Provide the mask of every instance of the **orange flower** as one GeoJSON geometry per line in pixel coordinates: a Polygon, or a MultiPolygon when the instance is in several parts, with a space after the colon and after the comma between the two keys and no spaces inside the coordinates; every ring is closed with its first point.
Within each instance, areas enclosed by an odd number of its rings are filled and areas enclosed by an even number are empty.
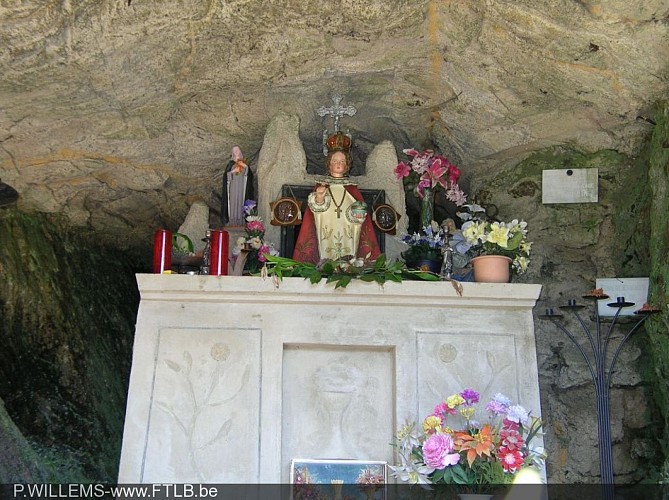
{"type": "Polygon", "coordinates": [[[238,174],[242,173],[247,166],[245,162],[241,159],[237,160],[231,170],[233,174],[238,174]]]}
{"type": "Polygon", "coordinates": [[[486,424],[478,433],[472,435],[465,432],[455,432],[454,437],[455,449],[466,452],[466,457],[470,468],[478,456],[481,457],[485,455],[491,459],[495,445],[493,441],[492,429],[490,425],[486,424]]]}

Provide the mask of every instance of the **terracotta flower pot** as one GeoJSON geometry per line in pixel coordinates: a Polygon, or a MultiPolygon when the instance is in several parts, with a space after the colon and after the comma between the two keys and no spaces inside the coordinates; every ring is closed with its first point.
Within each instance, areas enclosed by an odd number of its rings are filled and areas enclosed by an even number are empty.
{"type": "Polygon", "coordinates": [[[474,273],[474,280],[477,282],[502,283],[508,283],[510,280],[510,267],[512,259],[506,256],[494,255],[482,255],[471,259],[474,273]]]}

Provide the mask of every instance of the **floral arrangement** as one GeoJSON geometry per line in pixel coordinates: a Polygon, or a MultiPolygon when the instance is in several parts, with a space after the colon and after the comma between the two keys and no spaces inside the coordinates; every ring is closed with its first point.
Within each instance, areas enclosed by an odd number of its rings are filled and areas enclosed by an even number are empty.
{"type": "Polygon", "coordinates": [[[475,257],[479,255],[502,255],[512,258],[512,270],[517,274],[522,274],[526,272],[530,261],[529,257],[532,243],[527,241],[527,222],[515,219],[510,222],[503,222],[488,220],[485,215],[485,209],[475,204],[465,205],[467,211],[459,212],[458,215],[464,222],[460,230],[461,234],[456,236],[455,247],[456,251],[475,257]]]}
{"type": "Polygon", "coordinates": [[[399,237],[400,240],[410,246],[406,251],[402,252],[402,256],[405,261],[409,263],[421,260],[442,260],[442,250],[448,243],[448,237],[444,229],[438,225],[434,220],[431,225],[423,227],[420,231],[412,234],[406,234],[399,237]]]}
{"type": "Polygon", "coordinates": [[[451,396],[435,407],[433,412],[425,418],[420,429],[416,429],[415,423],[408,423],[399,430],[396,437],[400,464],[395,466],[389,466],[394,476],[405,482],[424,485],[439,484],[461,485],[474,492],[490,490],[490,485],[509,484],[520,470],[527,467],[539,467],[543,462],[543,453],[531,446],[531,441],[541,430],[541,421],[528,413],[522,406],[512,403],[510,399],[498,392],[482,410],[475,405],[479,402],[479,393],[471,389],[466,389],[451,396]]]}
{"type": "Polygon", "coordinates": [[[460,170],[445,157],[434,153],[434,151],[428,149],[421,152],[414,149],[403,149],[405,154],[412,158],[409,163],[401,162],[394,168],[394,173],[397,180],[402,180],[406,184],[415,184],[414,193],[422,200],[425,189],[444,189],[447,199],[453,202],[458,206],[462,206],[466,201],[466,196],[458,184],[460,170]]]}
{"type": "Polygon", "coordinates": [[[261,218],[257,214],[257,203],[252,200],[245,200],[243,207],[243,212],[245,216],[245,225],[246,237],[239,237],[232,252],[235,257],[239,256],[242,250],[249,251],[245,265],[245,269],[252,273],[258,272],[263,266],[267,260],[266,255],[278,256],[279,252],[274,248],[272,244],[264,241],[265,226],[261,218]]]}

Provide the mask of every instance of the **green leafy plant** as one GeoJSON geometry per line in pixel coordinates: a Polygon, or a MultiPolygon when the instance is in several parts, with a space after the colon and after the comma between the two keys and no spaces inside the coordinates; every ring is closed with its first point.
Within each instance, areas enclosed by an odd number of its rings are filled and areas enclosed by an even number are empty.
{"type": "Polygon", "coordinates": [[[475,204],[465,205],[465,211],[458,212],[458,216],[464,221],[460,233],[454,237],[456,251],[463,252],[471,257],[482,255],[499,255],[506,256],[512,259],[512,268],[513,272],[520,275],[527,271],[532,243],[527,241],[527,223],[522,220],[515,219],[510,222],[504,222],[488,219],[484,208],[475,204]]]}
{"type": "Polygon", "coordinates": [[[423,227],[420,231],[412,234],[406,234],[399,237],[400,240],[408,245],[408,249],[402,252],[402,256],[406,262],[412,263],[422,260],[436,260],[441,261],[443,257],[442,249],[448,245],[448,238],[445,231],[436,222],[432,221],[432,225],[423,227]]]}
{"type": "Polygon", "coordinates": [[[375,261],[368,264],[360,259],[355,259],[351,261],[339,261],[325,260],[315,264],[299,262],[292,259],[266,254],[266,270],[268,275],[275,276],[281,279],[285,277],[302,277],[314,284],[320,282],[323,278],[328,283],[334,283],[336,288],[345,287],[354,279],[382,284],[389,281],[400,283],[405,279],[410,280],[417,280],[436,281],[441,280],[439,276],[430,272],[409,270],[403,262],[388,262],[385,255],[381,254],[375,261]]]}
{"type": "Polygon", "coordinates": [[[174,254],[181,255],[193,255],[194,251],[194,247],[191,239],[186,235],[182,233],[176,232],[172,234],[172,250],[174,254]]]}

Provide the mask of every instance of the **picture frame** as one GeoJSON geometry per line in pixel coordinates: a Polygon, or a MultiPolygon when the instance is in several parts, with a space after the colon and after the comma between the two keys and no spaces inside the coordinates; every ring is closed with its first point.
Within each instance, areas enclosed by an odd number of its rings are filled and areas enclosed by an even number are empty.
{"type": "Polygon", "coordinates": [[[332,498],[336,500],[347,498],[366,500],[385,500],[387,496],[388,463],[384,461],[346,459],[292,459],[290,467],[291,498],[314,497],[332,498]]]}

